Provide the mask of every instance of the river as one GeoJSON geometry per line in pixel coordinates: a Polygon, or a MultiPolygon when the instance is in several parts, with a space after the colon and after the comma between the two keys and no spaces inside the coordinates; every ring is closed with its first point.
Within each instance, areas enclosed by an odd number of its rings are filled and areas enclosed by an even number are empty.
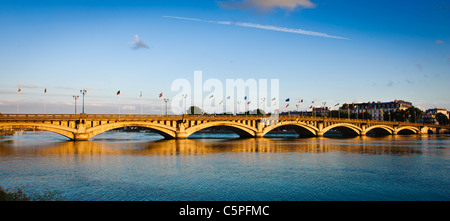
{"type": "Polygon", "coordinates": [[[337,201],[450,201],[450,135],[400,135],[380,137],[330,138],[297,138],[293,136],[265,138],[237,139],[236,134],[193,134],[194,139],[180,140],[162,140],[158,134],[150,133],[108,131],[95,137],[89,141],[74,142],[51,132],[38,131],[0,137],[0,186],[6,189],[20,188],[26,192],[37,192],[58,191],[65,200],[76,201],[337,201]]]}

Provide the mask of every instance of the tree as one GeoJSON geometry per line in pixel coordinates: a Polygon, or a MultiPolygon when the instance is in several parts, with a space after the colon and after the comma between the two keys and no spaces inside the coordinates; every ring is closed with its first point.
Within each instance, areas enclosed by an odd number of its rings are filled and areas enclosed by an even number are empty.
{"type": "Polygon", "coordinates": [[[442,113],[437,113],[435,119],[436,117],[436,121],[440,124],[438,125],[447,125],[449,124],[449,120],[447,116],[442,113]]]}
{"type": "Polygon", "coordinates": [[[395,111],[386,111],[383,113],[383,117],[385,121],[392,121],[411,122],[417,122],[421,117],[423,112],[419,109],[415,107],[410,107],[409,109],[403,110],[398,109],[395,111]]]}
{"type": "Polygon", "coordinates": [[[200,108],[196,106],[193,106],[189,107],[189,108],[187,112],[187,114],[202,114],[202,112],[201,108],[200,108]]]}
{"type": "Polygon", "coordinates": [[[409,122],[413,122],[414,123],[418,121],[421,117],[423,113],[424,112],[419,109],[415,107],[411,107],[406,110],[407,117],[408,115],[409,122]]]}
{"type": "Polygon", "coordinates": [[[257,115],[263,115],[266,113],[264,111],[258,108],[258,109],[250,111],[245,112],[248,114],[257,115]]]}

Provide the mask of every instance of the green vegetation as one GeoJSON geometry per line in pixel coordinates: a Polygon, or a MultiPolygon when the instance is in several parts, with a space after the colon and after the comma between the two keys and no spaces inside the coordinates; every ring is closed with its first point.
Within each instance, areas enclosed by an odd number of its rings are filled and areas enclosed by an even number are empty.
{"type": "Polygon", "coordinates": [[[187,114],[193,115],[191,114],[195,114],[194,115],[202,114],[202,112],[201,108],[200,108],[196,106],[192,106],[188,108],[187,114]]]}
{"type": "Polygon", "coordinates": [[[60,195],[60,193],[56,191],[50,191],[43,194],[33,193],[29,194],[25,194],[23,190],[19,188],[15,190],[8,190],[2,189],[4,188],[0,186],[0,201],[62,201],[63,199],[60,195]]]}
{"type": "Polygon", "coordinates": [[[447,116],[441,113],[436,114],[436,118],[435,116],[437,122],[441,125],[449,125],[449,120],[447,116]]]}
{"type": "Polygon", "coordinates": [[[383,116],[385,121],[393,121],[410,122],[414,123],[418,121],[421,117],[423,112],[419,109],[414,107],[411,107],[405,110],[388,111],[384,111],[383,116]]]}

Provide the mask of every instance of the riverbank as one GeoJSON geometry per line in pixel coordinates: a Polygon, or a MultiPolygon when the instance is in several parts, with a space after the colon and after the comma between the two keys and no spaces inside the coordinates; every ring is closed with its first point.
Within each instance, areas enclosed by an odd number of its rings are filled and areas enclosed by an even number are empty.
{"type": "Polygon", "coordinates": [[[0,130],[0,136],[10,136],[15,134],[15,130],[0,130]]]}

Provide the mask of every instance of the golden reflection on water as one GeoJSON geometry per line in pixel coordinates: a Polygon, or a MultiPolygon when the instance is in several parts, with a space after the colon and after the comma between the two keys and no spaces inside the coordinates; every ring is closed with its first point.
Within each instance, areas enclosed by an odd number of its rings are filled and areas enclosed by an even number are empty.
{"type": "Polygon", "coordinates": [[[437,138],[426,135],[398,135],[396,136],[374,137],[336,138],[259,138],[221,140],[208,139],[198,140],[189,139],[181,140],[167,140],[112,142],[104,141],[79,141],[75,142],[71,141],[61,142],[57,141],[35,142],[25,142],[13,140],[7,142],[3,141],[0,142],[0,156],[15,155],[23,155],[27,154],[44,156],[57,155],[94,155],[98,156],[107,155],[185,155],[210,154],[226,152],[241,153],[287,153],[291,152],[302,153],[325,153],[338,151],[362,154],[420,154],[422,151],[421,147],[434,145],[437,138]]]}

